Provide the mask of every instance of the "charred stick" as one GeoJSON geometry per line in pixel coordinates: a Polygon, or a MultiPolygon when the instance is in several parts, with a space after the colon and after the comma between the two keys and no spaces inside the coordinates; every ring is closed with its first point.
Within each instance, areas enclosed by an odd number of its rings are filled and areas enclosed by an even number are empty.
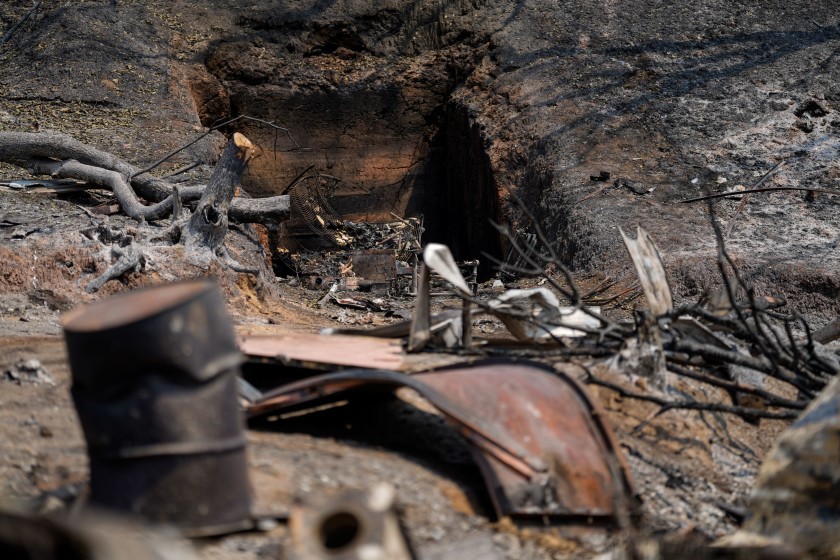
{"type": "Polygon", "coordinates": [[[799,344],[793,334],[790,322],[789,320],[785,319],[783,323],[787,337],[794,355],[794,360],[792,366],[793,371],[797,371],[800,363],[805,361],[799,349],[799,344]]]}
{"type": "Polygon", "coordinates": [[[162,177],[162,179],[169,179],[177,176],[193,169],[201,164],[198,160],[191,163],[183,166],[173,171],[162,177]]]}
{"type": "Polygon", "coordinates": [[[582,299],[588,299],[602,293],[618,283],[617,281],[607,278],[586,294],[582,296],[582,299]]]}
{"type": "MultiPolygon", "coordinates": [[[[758,345],[765,356],[770,354],[767,349],[762,338],[754,333],[750,327],[746,318],[737,303],[736,298],[736,294],[726,270],[726,265],[728,262],[739,288],[747,289],[746,283],[742,279],[738,270],[725,248],[725,242],[720,228],[715,219],[714,212],[711,201],[709,204],[711,221],[716,239],[718,251],[717,262],[730,304],[744,328],[749,332],[753,341],[758,345]]],[[[779,370],[775,363],[771,361],[770,364],[774,369],[779,370]]]]}
{"type": "MultiPolygon", "coordinates": [[[[589,383],[605,387],[618,393],[623,397],[650,402],[659,405],[661,409],[644,423],[648,423],[654,418],[670,410],[678,409],[728,413],[751,419],[763,418],[772,419],[795,419],[800,413],[793,411],[768,411],[747,407],[695,401],[669,401],[663,398],[644,393],[640,393],[626,389],[620,385],[598,378],[589,372],[585,380],[589,383]]],[[[641,429],[637,426],[634,431],[641,429]]]]}
{"type": "Polygon", "coordinates": [[[803,191],[817,193],[840,195],[840,191],[833,189],[829,189],[813,187],[765,187],[761,188],[741,191],[731,191],[703,196],[679,201],[682,203],[687,203],[703,201],[734,196],[742,196],[755,193],[778,191],[803,191]]]}
{"type": "Polygon", "coordinates": [[[539,225],[534,215],[527,207],[518,195],[512,191],[507,191],[521,209],[534,228],[534,231],[540,242],[550,252],[550,262],[556,266],[562,273],[574,297],[572,301],[574,305],[580,305],[580,295],[570,270],[564,265],[539,225]]]}
{"type": "MultiPolygon", "coordinates": [[[[509,240],[512,246],[525,262],[533,268],[535,272],[547,280],[549,284],[565,297],[570,300],[571,304],[584,313],[598,320],[602,325],[607,326],[614,324],[612,320],[587,308],[582,301],[577,287],[570,273],[561,263],[553,261],[549,261],[561,270],[570,288],[566,289],[550,276],[543,267],[530,256],[530,253],[520,247],[515,237],[506,226],[502,226],[491,220],[490,223],[502,234],[509,240]]],[[[534,225],[535,229],[539,229],[535,223],[534,225]]],[[[552,255],[556,254],[552,250],[552,255]]]]}
{"type": "MultiPolygon", "coordinates": [[[[739,353],[708,345],[695,343],[690,341],[676,341],[672,344],[673,351],[685,353],[689,355],[696,355],[718,361],[726,362],[756,370],[786,382],[798,389],[813,397],[810,387],[805,386],[802,379],[796,375],[783,372],[779,367],[772,364],[767,360],[760,360],[751,356],[747,356],[739,353]]],[[[671,352],[666,351],[666,356],[671,352]]]]}
{"type": "Polygon", "coordinates": [[[761,341],[772,347],[776,354],[776,357],[780,359],[786,354],[788,354],[787,350],[780,342],[774,329],[763,324],[763,312],[756,304],[753,288],[747,289],[748,300],[750,307],[751,317],[757,333],[761,341]],[[775,336],[772,338],[765,333],[767,329],[775,336]],[[777,339],[774,342],[773,338],[777,339]]]}
{"type": "MultiPolygon", "coordinates": [[[[634,284],[634,285],[621,291],[618,293],[605,298],[599,298],[589,299],[589,305],[606,305],[615,301],[629,294],[634,294],[634,298],[638,297],[633,293],[638,291],[640,288],[639,284],[634,284]]],[[[582,298],[587,301],[587,295],[582,298]]],[[[641,293],[639,290],[639,296],[641,293]]]]}
{"type": "Polygon", "coordinates": [[[517,241],[515,236],[511,233],[509,228],[501,225],[491,220],[491,225],[507,238],[511,245],[517,253],[527,264],[531,266],[534,273],[544,276],[552,286],[557,290],[575,306],[579,303],[576,293],[576,289],[572,281],[568,290],[560,285],[557,281],[551,278],[547,275],[544,267],[534,259],[529,252],[522,249],[517,241]]]}
{"type": "MultiPolygon", "coordinates": [[[[743,197],[738,207],[727,228],[726,237],[730,236],[736,221],[746,205],[751,193],[747,193],[743,197]]],[[[784,163],[784,160],[777,163],[760,178],[749,190],[754,191],[762,185],[772,173],[784,163]]]]}
{"type": "Polygon", "coordinates": [[[677,365],[676,361],[683,363],[683,360],[677,360],[673,358],[669,358],[669,362],[667,366],[668,370],[677,375],[683,376],[715,386],[734,391],[753,394],[762,398],[768,405],[783,408],[798,410],[804,409],[809,404],[805,401],[795,401],[786,399],[766,390],[753,386],[735,382],[716,377],[705,375],[677,365]]]}
{"type": "Polygon", "coordinates": [[[8,41],[9,41],[14,34],[38,9],[42,3],[40,0],[35,2],[32,8],[15,24],[11,27],[7,31],[0,40],[0,46],[8,41]]]}
{"type": "MultiPolygon", "coordinates": [[[[788,345],[786,340],[782,339],[781,335],[776,327],[770,323],[767,317],[761,311],[755,311],[754,319],[757,323],[761,323],[766,331],[769,331],[773,338],[774,344],[780,354],[784,356],[788,366],[792,366],[795,364],[796,360],[795,352],[788,345]]],[[[795,368],[790,368],[795,372],[795,368]]]]}
{"type": "Polygon", "coordinates": [[[177,154],[198,142],[213,132],[228,125],[232,124],[240,120],[247,120],[260,123],[273,128],[277,131],[284,131],[292,143],[299,148],[298,144],[291,136],[290,131],[286,128],[277,125],[272,122],[257,118],[245,115],[239,115],[239,116],[229,119],[208,129],[208,130],[189,142],[171,151],[153,163],[143,169],[137,170],[130,174],[129,180],[135,179],[134,177],[148,172],[156,168],[177,154]]]}
{"type": "Polygon", "coordinates": [[[310,164],[307,168],[295,177],[283,190],[280,194],[288,194],[289,191],[303,180],[305,175],[310,171],[316,166],[314,164],[310,164]]]}

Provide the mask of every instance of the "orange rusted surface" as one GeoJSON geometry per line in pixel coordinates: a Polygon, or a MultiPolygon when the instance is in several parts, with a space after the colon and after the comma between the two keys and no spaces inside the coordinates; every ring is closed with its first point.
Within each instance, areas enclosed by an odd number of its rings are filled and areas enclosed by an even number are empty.
{"type": "Polygon", "coordinates": [[[619,521],[635,514],[637,498],[619,448],[585,389],[571,377],[538,364],[493,360],[411,375],[375,370],[351,370],[305,379],[275,389],[247,408],[250,416],[310,405],[314,402],[352,397],[348,391],[378,386],[409,387],[417,391],[442,413],[467,441],[481,470],[498,515],[553,516],[578,520],[599,519],[619,521]]]}
{"type": "Polygon", "coordinates": [[[491,492],[497,510],[515,514],[549,514],[583,516],[612,516],[616,514],[616,491],[623,495],[633,494],[628,476],[618,455],[620,451],[605,433],[606,428],[593,413],[591,401],[583,389],[572,380],[532,365],[498,362],[462,368],[457,367],[417,376],[425,383],[439,391],[482,422],[493,425],[495,429],[521,445],[529,456],[542,459],[545,469],[526,478],[513,465],[491,452],[478,455],[478,462],[487,479],[496,481],[498,490],[491,492]]]}

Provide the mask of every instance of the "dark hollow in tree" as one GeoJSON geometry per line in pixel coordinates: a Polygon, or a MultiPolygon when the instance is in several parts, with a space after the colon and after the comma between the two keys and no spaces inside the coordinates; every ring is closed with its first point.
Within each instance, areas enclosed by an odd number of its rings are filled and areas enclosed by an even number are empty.
{"type": "Polygon", "coordinates": [[[235,133],[225,148],[219,161],[191,217],[186,229],[184,244],[189,252],[211,251],[209,257],[222,251],[224,240],[228,227],[228,212],[242,173],[255,152],[253,144],[242,134],[235,133]]]}

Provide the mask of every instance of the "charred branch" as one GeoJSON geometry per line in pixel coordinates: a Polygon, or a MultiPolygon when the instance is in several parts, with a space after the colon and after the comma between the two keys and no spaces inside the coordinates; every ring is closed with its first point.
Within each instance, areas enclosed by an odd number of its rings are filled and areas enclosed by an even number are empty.
{"type": "Polygon", "coordinates": [[[117,261],[112,265],[102,274],[89,283],[86,290],[89,294],[97,291],[109,281],[121,277],[122,275],[143,265],[145,258],[141,251],[133,245],[130,245],[124,249],[117,246],[112,247],[112,254],[117,257],[117,261]]]}
{"type": "MultiPolygon", "coordinates": [[[[53,132],[35,133],[13,132],[0,132],[0,161],[33,170],[35,174],[50,175],[62,169],[62,164],[73,161],[86,166],[116,173],[119,177],[85,168],[79,168],[74,165],[64,169],[68,174],[70,169],[89,171],[87,175],[76,174],[73,178],[84,178],[104,188],[112,189],[123,210],[129,215],[137,219],[154,220],[166,217],[171,211],[175,185],[166,180],[139,173],[135,167],[114,155],[90,146],[64,134],[53,132]],[[139,198],[152,202],[152,206],[145,206],[139,198]]],[[[230,205],[230,218],[241,223],[254,223],[277,222],[288,219],[291,211],[287,195],[259,199],[234,198],[230,205]]],[[[184,186],[177,191],[183,204],[199,200],[205,191],[205,186],[184,186]]]]}
{"type": "Polygon", "coordinates": [[[32,8],[16,23],[9,28],[0,40],[0,45],[1,45],[9,41],[16,31],[27,22],[32,15],[38,10],[43,1],[39,0],[34,3],[32,8]]]}
{"type": "MultiPolygon", "coordinates": [[[[744,279],[726,248],[724,235],[714,218],[714,209],[710,207],[711,220],[718,248],[717,265],[723,287],[709,308],[702,302],[672,309],[670,289],[655,243],[641,229],[639,239],[630,243],[640,245],[644,236],[645,252],[629,250],[653,313],[648,313],[649,320],[637,322],[634,326],[613,323],[583,305],[613,287],[607,281],[583,295],[531,215],[520,202],[542,247],[524,246],[507,226],[496,225],[499,232],[507,238],[517,264],[497,263],[503,271],[544,277],[551,288],[578,308],[600,318],[600,326],[564,325],[560,316],[552,320],[536,320],[533,311],[510,306],[501,309],[475,299],[471,301],[485,311],[536,325],[546,331],[558,325],[576,329],[581,335],[573,341],[547,336],[542,344],[530,350],[533,357],[548,351],[571,358],[589,355],[592,359],[613,353],[613,359],[630,360],[638,375],[647,375],[651,369],[727,391],[734,400],[732,405],[713,402],[707,397],[673,399],[669,391],[641,391],[589,374],[588,381],[617,392],[622,396],[652,402],[661,408],[652,418],[672,409],[718,412],[737,415],[752,422],[762,418],[787,419],[796,417],[840,370],[840,362],[819,344],[840,337],[840,320],[834,321],[813,335],[809,325],[798,314],[786,315],[775,310],[785,305],[785,300],[774,297],[759,297],[744,279]],[[766,377],[782,381],[799,395],[796,399],[768,390],[761,381],[766,377]],[[649,353],[658,348],[657,361],[652,368],[649,353]],[[676,325],[679,321],[697,326],[694,330],[676,325]],[[551,270],[560,271],[563,280],[553,279],[551,270]],[[793,331],[805,331],[805,337],[795,335],[793,331]]],[[[639,288],[635,286],[620,293],[638,296],[639,288]]],[[[618,296],[601,297],[600,301],[609,301],[618,296]]]]}
{"type": "Polygon", "coordinates": [[[141,203],[123,175],[119,172],[82,163],[73,159],[65,160],[53,160],[40,158],[31,160],[27,166],[27,170],[34,175],[48,175],[54,178],[64,178],[80,180],[113,191],[123,211],[131,218],[149,221],[158,220],[168,216],[172,212],[174,196],[171,195],[161,202],[147,206],[141,203]]]}

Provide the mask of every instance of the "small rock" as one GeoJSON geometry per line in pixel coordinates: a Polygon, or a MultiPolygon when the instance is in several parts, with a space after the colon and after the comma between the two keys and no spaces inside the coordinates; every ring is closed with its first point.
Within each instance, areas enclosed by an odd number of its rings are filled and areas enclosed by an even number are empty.
{"type": "Polygon", "coordinates": [[[55,514],[67,511],[67,504],[55,495],[46,495],[44,498],[38,509],[38,513],[43,515],[50,514],[55,514]]]}
{"type": "Polygon", "coordinates": [[[814,99],[808,99],[800,104],[794,112],[797,117],[803,117],[817,118],[825,116],[830,112],[824,104],[814,99]]]}
{"type": "Polygon", "coordinates": [[[50,438],[54,435],[53,434],[50,428],[42,425],[39,429],[39,435],[42,437],[46,438],[50,438]]]}
{"type": "Polygon", "coordinates": [[[787,109],[790,105],[790,101],[784,100],[775,99],[771,100],[769,104],[771,108],[776,111],[783,111],[787,109]]]}
{"type": "Polygon", "coordinates": [[[51,375],[44,369],[39,360],[35,359],[28,360],[21,360],[4,372],[4,378],[15,382],[18,384],[34,384],[47,383],[51,385],[56,384],[51,375]]]}
{"type": "Polygon", "coordinates": [[[263,532],[267,532],[271,531],[276,528],[278,524],[277,520],[271,518],[263,517],[265,518],[260,518],[256,521],[255,528],[259,531],[263,532]]]}

